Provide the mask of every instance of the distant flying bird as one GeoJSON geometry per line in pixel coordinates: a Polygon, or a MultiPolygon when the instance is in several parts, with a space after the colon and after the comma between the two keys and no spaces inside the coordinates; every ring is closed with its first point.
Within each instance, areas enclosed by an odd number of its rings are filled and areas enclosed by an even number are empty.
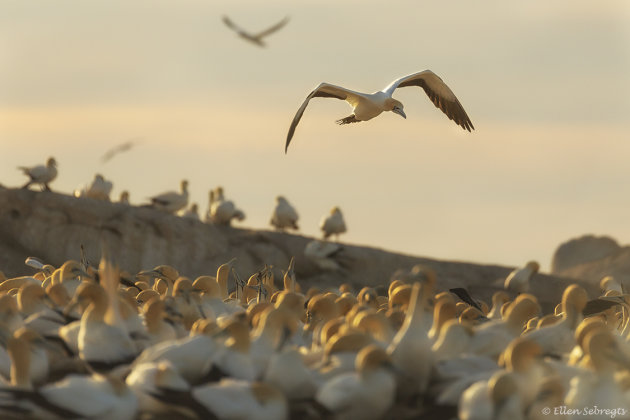
{"type": "Polygon", "coordinates": [[[349,116],[335,121],[340,125],[370,120],[385,111],[391,111],[406,119],[402,102],[392,98],[392,95],[397,88],[413,86],[422,87],[435,106],[442,110],[449,118],[464,129],[470,131],[474,128],[466,112],[453,92],[436,74],[429,70],[419,72],[405,76],[394,81],[388,86],[382,90],[371,94],[361,93],[327,83],[322,83],[309,94],[298,110],[290,126],[285,147],[286,152],[299,122],[310,100],[316,97],[334,98],[344,100],[353,107],[353,113],[349,116]]]}
{"type": "Polygon", "coordinates": [[[112,159],[116,155],[128,151],[136,144],[138,139],[131,139],[114,147],[107,151],[101,158],[102,164],[112,159]]]}
{"type": "Polygon", "coordinates": [[[223,16],[223,21],[228,27],[237,32],[240,37],[261,47],[265,47],[267,45],[263,42],[263,38],[277,31],[287,24],[289,20],[287,16],[283,20],[271,27],[259,33],[255,34],[251,34],[247,32],[235,25],[227,16],[223,16]]]}

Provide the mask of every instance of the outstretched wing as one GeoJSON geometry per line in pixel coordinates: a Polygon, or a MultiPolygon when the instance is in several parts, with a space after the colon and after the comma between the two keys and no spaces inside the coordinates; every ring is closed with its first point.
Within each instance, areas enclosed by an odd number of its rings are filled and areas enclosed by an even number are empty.
{"type": "Polygon", "coordinates": [[[322,83],[308,95],[303,103],[298,110],[290,126],[285,146],[285,153],[286,153],[297,126],[310,100],[315,97],[334,98],[347,101],[350,103],[355,102],[361,95],[356,92],[337,86],[326,83],[322,83]]]}
{"type": "Polygon", "coordinates": [[[289,22],[289,18],[285,16],[285,18],[273,26],[259,33],[254,35],[255,38],[262,38],[271,34],[282,28],[284,26],[289,22]]]}
{"type": "Polygon", "coordinates": [[[246,32],[244,31],[230,20],[227,16],[223,16],[222,20],[225,24],[227,26],[231,29],[235,31],[240,34],[246,34],[246,32]]]}
{"type": "Polygon", "coordinates": [[[443,111],[446,116],[464,129],[470,131],[475,129],[466,112],[453,92],[436,74],[429,70],[424,71],[405,76],[391,83],[383,91],[391,96],[395,89],[403,87],[413,86],[417,86],[422,88],[436,107],[443,111]]]}

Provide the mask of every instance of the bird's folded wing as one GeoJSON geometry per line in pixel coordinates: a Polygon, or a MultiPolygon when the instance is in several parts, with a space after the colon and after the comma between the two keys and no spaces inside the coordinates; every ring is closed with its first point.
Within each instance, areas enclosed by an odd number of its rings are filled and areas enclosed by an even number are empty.
{"type": "Polygon", "coordinates": [[[388,87],[383,91],[391,95],[395,89],[403,87],[416,86],[421,87],[426,93],[435,106],[442,110],[447,117],[466,130],[471,131],[474,127],[466,112],[453,92],[436,74],[429,70],[424,71],[405,76],[391,83],[388,87]]]}
{"type": "Polygon", "coordinates": [[[308,95],[305,100],[296,113],[289,129],[285,147],[285,154],[287,150],[294,133],[295,129],[299,122],[310,100],[315,97],[335,98],[342,100],[351,100],[355,97],[359,96],[356,92],[337,86],[326,83],[322,83],[308,95]]]}

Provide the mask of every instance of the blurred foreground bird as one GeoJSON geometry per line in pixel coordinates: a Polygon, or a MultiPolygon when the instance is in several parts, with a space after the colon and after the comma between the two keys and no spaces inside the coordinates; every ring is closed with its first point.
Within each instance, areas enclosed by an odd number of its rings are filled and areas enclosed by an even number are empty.
{"type": "Polygon", "coordinates": [[[426,93],[435,106],[442,110],[446,116],[464,129],[470,131],[474,128],[466,112],[453,92],[436,74],[429,70],[426,70],[399,78],[382,90],[371,94],[357,92],[338,86],[327,83],[322,83],[313,90],[306,98],[298,110],[290,126],[285,145],[286,152],[299,122],[310,100],[316,97],[332,98],[344,100],[353,107],[353,113],[349,116],[335,121],[340,125],[370,120],[385,111],[391,111],[406,119],[402,103],[391,97],[397,88],[413,86],[421,87],[426,93]]]}

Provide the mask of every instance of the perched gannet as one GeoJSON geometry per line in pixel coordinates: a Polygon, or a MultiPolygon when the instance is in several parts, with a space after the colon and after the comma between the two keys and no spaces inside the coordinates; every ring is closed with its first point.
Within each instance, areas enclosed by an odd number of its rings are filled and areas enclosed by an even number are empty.
{"type": "Polygon", "coordinates": [[[234,218],[235,219],[242,222],[245,218],[245,215],[243,211],[237,208],[233,202],[229,200],[225,200],[222,187],[217,187],[214,192],[215,192],[214,197],[211,193],[210,203],[208,211],[209,216],[208,217],[211,222],[216,224],[229,226],[234,218]]]}
{"type": "Polygon", "coordinates": [[[524,420],[524,407],[517,391],[518,387],[517,382],[513,374],[503,371],[498,371],[490,380],[477,382],[470,387],[462,394],[459,406],[459,420],[524,420]]]}
{"type": "Polygon", "coordinates": [[[193,202],[189,208],[181,212],[181,217],[194,220],[200,220],[199,214],[198,211],[198,204],[193,202]]]}
{"type": "Polygon", "coordinates": [[[282,196],[276,196],[276,205],[273,211],[270,223],[271,225],[280,230],[289,229],[299,230],[297,223],[299,217],[297,212],[293,206],[282,196]]]}
{"type": "Polygon", "coordinates": [[[0,413],[9,415],[19,413],[21,418],[46,419],[78,419],[131,420],[135,418],[138,410],[138,401],[135,395],[122,380],[108,376],[96,375],[89,376],[73,374],[67,376],[61,381],[46,385],[36,390],[12,389],[0,388],[0,413]]]}
{"type": "Polygon", "coordinates": [[[265,47],[266,44],[263,42],[263,38],[277,31],[287,24],[290,19],[287,17],[271,27],[261,32],[254,34],[245,31],[236,25],[225,15],[222,20],[229,28],[237,32],[240,37],[260,47],[265,47]]]}
{"type": "Polygon", "coordinates": [[[494,320],[481,324],[475,329],[475,333],[470,342],[469,350],[473,353],[484,355],[497,359],[501,353],[513,339],[520,335],[526,322],[532,317],[538,314],[540,307],[535,296],[528,294],[521,294],[517,298],[509,307],[504,318],[500,320],[494,320]]]}
{"type": "Polygon", "coordinates": [[[129,205],[129,193],[127,190],[123,190],[125,191],[122,191],[119,197],[119,203],[127,205],[129,205]]]}
{"type": "Polygon", "coordinates": [[[166,192],[150,198],[153,207],[167,212],[173,214],[187,206],[189,197],[188,188],[188,180],[182,180],[180,185],[181,187],[181,192],[179,193],[172,191],[166,192]]]}
{"type": "Polygon", "coordinates": [[[340,234],[347,231],[344,219],[340,209],[335,206],[331,210],[329,215],[323,217],[320,222],[320,230],[322,230],[324,238],[325,239],[332,235],[336,235],[337,241],[340,234]]]}
{"type": "Polygon", "coordinates": [[[146,349],[138,356],[134,362],[135,366],[144,363],[154,363],[163,361],[167,361],[184,379],[190,383],[196,383],[203,382],[205,377],[210,373],[215,355],[219,349],[218,343],[211,337],[205,334],[195,334],[175,340],[164,341],[146,349]]]}
{"type": "Polygon", "coordinates": [[[88,185],[74,191],[74,197],[85,197],[99,200],[108,201],[110,200],[110,194],[112,190],[113,186],[112,182],[107,180],[100,174],[96,174],[93,181],[88,185]]]}
{"type": "Polygon", "coordinates": [[[391,357],[393,362],[398,369],[398,394],[409,397],[424,393],[427,389],[434,360],[434,356],[431,349],[432,343],[428,336],[425,317],[425,306],[428,299],[431,295],[430,286],[416,282],[412,287],[411,297],[404,323],[395,336],[387,350],[391,357]]]}
{"type": "MultiPolygon", "coordinates": [[[[49,374],[49,359],[42,336],[33,330],[24,327],[14,332],[13,336],[9,338],[6,350],[11,361],[10,368],[3,363],[0,363],[0,375],[7,379],[11,378],[11,383],[16,386],[30,388],[31,384],[40,384],[45,383],[49,374]],[[19,365],[23,363],[25,367],[19,365]],[[22,379],[18,375],[23,375],[22,379]]],[[[0,346],[0,353],[5,350],[0,346]]]]}
{"type": "Polygon", "coordinates": [[[0,294],[0,327],[5,328],[11,333],[24,326],[24,322],[19,310],[17,300],[9,294],[0,294]]]}
{"type": "Polygon", "coordinates": [[[298,325],[298,321],[288,309],[278,309],[271,306],[261,313],[258,327],[252,332],[250,353],[256,372],[256,378],[261,378],[266,370],[269,361],[276,351],[283,346],[285,342],[296,332],[298,325]]]}
{"type": "Polygon", "coordinates": [[[466,130],[470,131],[474,128],[464,109],[455,95],[442,79],[429,70],[419,72],[402,77],[394,81],[381,91],[370,94],[361,93],[326,83],[322,83],[309,94],[298,110],[291,124],[287,137],[285,148],[286,153],[296,128],[310,100],[315,97],[334,98],[344,100],[353,107],[353,112],[350,116],[336,121],[339,125],[370,120],[385,111],[391,111],[406,118],[401,102],[391,97],[397,88],[412,86],[418,86],[424,90],[436,107],[440,108],[449,118],[466,130]]]}
{"type": "Polygon", "coordinates": [[[127,331],[122,325],[112,322],[111,324],[106,321],[106,313],[116,306],[111,304],[103,287],[89,282],[84,282],[78,288],[69,306],[70,309],[78,304],[87,306],[81,318],[79,334],[77,338],[78,342],[79,357],[96,369],[106,369],[121,364],[130,363],[136,357],[136,348],[127,331]]]}
{"type": "Polygon", "coordinates": [[[506,278],[504,284],[504,288],[509,291],[519,293],[525,293],[529,290],[531,277],[539,271],[539,264],[535,261],[531,261],[527,263],[525,267],[513,270],[506,278]]]}
{"type": "Polygon", "coordinates": [[[169,323],[164,321],[166,305],[164,301],[156,297],[154,297],[147,302],[143,307],[143,319],[149,341],[151,345],[166,341],[175,340],[177,335],[174,327],[169,323]]]}
{"type": "Polygon", "coordinates": [[[43,189],[47,191],[50,191],[49,183],[55,179],[57,175],[57,161],[51,156],[47,161],[46,165],[40,165],[32,167],[18,167],[21,171],[31,179],[21,188],[27,188],[33,184],[38,184],[42,185],[43,189]]]}
{"type": "Polygon", "coordinates": [[[544,354],[558,357],[570,352],[576,344],[575,337],[575,331],[577,327],[582,320],[582,311],[586,304],[588,298],[585,290],[581,287],[574,284],[566,288],[562,297],[562,301],[563,315],[560,321],[545,327],[543,327],[526,334],[526,338],[539,344],[544,354]]]}
{"type": "Polygon", "coordinates": [[[56,335],[59,328],[68,322],[68,318],[58,311],[54,310],[44,302],[50,300],[45,290],[41,286],[33,284],[24,284],[18,292],[17,297],[18,306],[20,311],[25,318],[24,323],[27,327],[34,330],[43,335],[56,335]]]}
{"type": "Polygon", "coordinates": [[[381,419],[394,402],[396,387],[395,377],[391,371],[392,367],[391,359],[383,349],[375,345],[369,345],[360,351],[356,359],[356,372],[350,372],[333,377],[320,388],[316,395],[316,400],[334,414],[335,418],[342,419],[381,419]]]}
{"type": "MultiPolygon", "coordinates": [[[[566,405],[570,408],[591,407],[595,406],[612,409],[621,407],[626,408],[626,419],[629,413],[627,409],[628,403],[627,391],[615,380],[615,373],[619,367],[626,370],[630,369],[630,357],[622,350],[618,341],[613,334],[607,328],[599,328],[589,332],[584,339],[584,348],[588,357],[585,362],[586,369],[571,380],[570,388],[565,398],[566,405]]],[[[596,419],[611,418],[610,413],[599,413],[588,418],[596,419]]]]}
{"type": "Polygon", "coordinates": [[[604,294],[609,291],[613,290],[619,293],[623,293],[623,288],[621,282],[613,276],[606,276],[601,279],[599,284],[601,289],[604,294]]]}
{"type": "Polygon", "coordinates": [[[317,383],[311,370],[305,364],[302,356],[296,348],[287,347],[273,354],[270,359],[264,375],[263,380],[281,390],[289,400],[312,398],[315,394],[317,390],[317,383]]]}
{"type": "Polygon", "coordinates": [[[80,284],[82,284],[84,278],[89,278],[91,277],[84,269],[80,262],[73,260],[68,260],[59,268],[53,273],[51,283],[53,284],[61,284],[66,290],[71,297],[75,292],[80,284]]]}
{"type": "Polygon", "coordinates": [[[502,315],[501,314],[501,309],[503,305],[509,301],[509,297],[507,293],[503,291],[498,291],[493,294],[492,299],[492,306],[488,314],[487,313],[487,318],[492,320],[497,319],[501,319],[502,315]]]}
{"type": "Polygon", "coordinates": [[[344,250],[341,244],[315,239],[308,242],[304,250],[304,256],[317,265],[320,269],[334,271],[342,269],[342,260],[338,256],[344,250]]]}

